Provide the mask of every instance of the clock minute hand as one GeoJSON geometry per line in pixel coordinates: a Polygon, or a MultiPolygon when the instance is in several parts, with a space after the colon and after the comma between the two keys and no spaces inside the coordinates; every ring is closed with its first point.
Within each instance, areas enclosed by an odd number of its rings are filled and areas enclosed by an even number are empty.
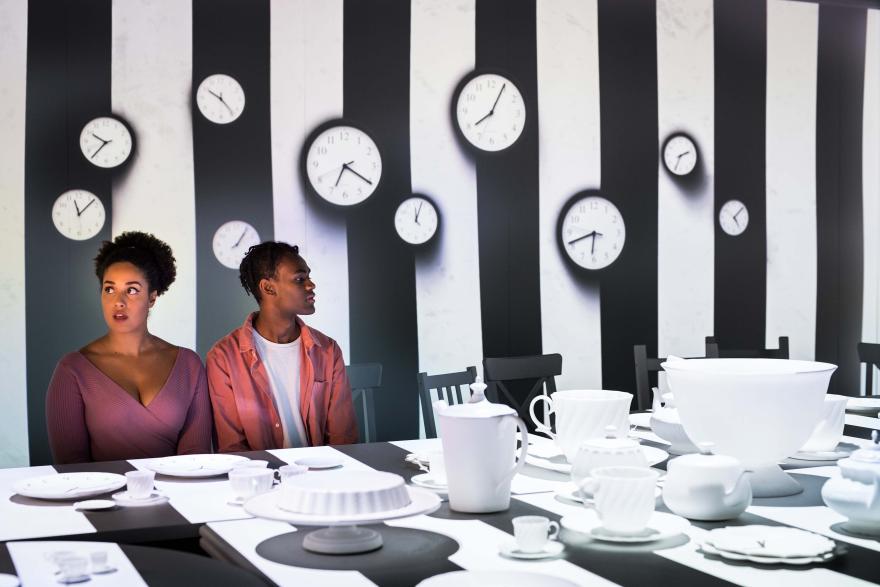
{"type": "Polygon", "coordinates": [[[233,246],[233,248],[237,248],[241,242],[247,232],[248,228],[245,228],[238,240],[236,242],[233,246]]]}
{"type": "Polygon", "coordinates": [[[602,236],[602,233],[598,233],[595,229],[592,233],[593,238],[591,242],[591,255],[595,253],[595,248],[596,236],[602,236]]]}
{"type": "Polygon", "coordinates": [[[494,113],[494,111],[498,103],[503,92],[506,87],[506,83],[504,83],[496,98],[496,99],[493,104],[491,111],[492,112],[494,113]]]}
{"type": "Polygon", "coordinates": [[[100,147],[94,152],[90,158],[90,159],[94,159],[97,154],[111,141],[104,141],[100,147]]]}
{"type": "Polygon", "coordinates": [[[420,224],[418,218],[422,207],[422,203],[420,202],[418,207],[415,211],[415,215],[414,220],[416,224],[420,224]]]}
{"type": "Polygon", "coordinates": [[[367,184],[372,185],[372,181],[368,179],[356,171],[352,168],[346,165],[346,169],[367,183],[367,184]]]}
{"type": "Polygon", "coordinates": [[[338,186],[338,184],[341,179],[343,172],[348,169],[350,170],[349,165],[354,162],[353,161],[352,159],[352,161],[345,163],[343,163],[341,167],[336,181],[333,186],[338,186]]]}
{"type": "Polygon", "coordinates": [[[94,203],[95,199],[92,199],[83,209],[78,211],[78,215],[80,215],[85,212],[86,209],[94,203]]]}
{"type": "Polygon", "coordinates": [[[570,241],[568,241],[568,244],[571,245],[584,239],[594,237],[596,233],[595,229],[591,232],[576,238],[570,241]]]}
{"type": "Polygon", "coordinates": [[[233,114],[231,107],[227,104],[222,96],[222,94],[218,94],[210,90],[208,90],[210,94],[214,96],[226,107],[230,114],[233,114]]]}

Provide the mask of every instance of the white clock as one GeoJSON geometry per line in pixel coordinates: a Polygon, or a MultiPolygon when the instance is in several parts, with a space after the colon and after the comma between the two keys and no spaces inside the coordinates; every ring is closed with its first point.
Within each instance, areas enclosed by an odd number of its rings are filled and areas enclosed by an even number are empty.
{"type": "Polygon", "coordinates": [[[232,220],[221,225],[214,234],[213,241],[213,251],[215,256],[220,263],[230,269],[238,269],[243,258],[250,247],[260,243],[260,237],[255,228],[247,222],[238,220],[232,220]]]}
{"type": "Polygon", "coordinates": [[[397,233],[404,242],[414,245],[420,245],[430,241],[437,232],[439,225],[439,215],[437,209],[431,200],[423,196],[413,195],[402,202],[396,210],[394,222],[397,233]]]}
{"type": "Polygon", "coordinates": [[[455,99],[455,120],[458,131],[472,146],[484,151],[495,152],[503,150],[513,145],[522,134],[526,118],[526,109],[521,92],[511,80],[501,75],[493,73],[472,73],[460,83],[455,99]]]}
{"type": "Polygon", "coordinates": [[[733,236],[738,236],[748,228],[749,216],[748,210],[744,203],[738,200],[733,199],[724,203],[719,212],[719,224],[726,234],[733,236]]]}
{"type": "Polygon", "coordinates": [[[82,154],[91,164],[104,168],[112,168],[120,166],[127,161],[132,152],[133,144],[131,131],[125,123],[117,118],[104,116],[96,118],[88,122],[83,128],[80,135],[79,143],[82,154]]]}
{"type": "Polygon", "coordinates": [[[81,241],[90,239],[99,233],[105,224],[105,209],[100,199],[94,194],[88,191],[80,189],[74,189],[62,193],[56,200],[52,209],[52,219],[57,230],[65,237],[74,240],[81,241]]]}
{"type": "Polygon", "coordinates": [[[604,197],[593,195],[585,195],[574,198],[564,210],[559,223],[559,234],[560,244],[569,260],[583,269],[594,270],[605,268],[614,262],[622,252],[626,237],[624,220],[617,207],[604,197]]]}
{"type": "Polygon", "coordinates": [[[227,124],[236,120],[242,113],[245,107],[245,95],[242,86],[233,78],[225,74],[215,74],[205,78],[199,85],[196,95],[196,103],[203,116],[212,122],[219,124],[227,124]]]}
{"type": "Polygon", "coordinates": [[[663,147],[663,161],[665,166],[670,173],[679,176],[685,176],[691,173],[696,167],[698,160],[698,152],[695,143],[691,138],[684,134],[679,133],[671,136],[667,139],[663,147]]]}
{"type": "Polygon", "coordinates": [[[362,203],[376,191],[382,176],[382,158],[376,143],[365,131],[347,124],[333,124],[319,131],[307,145],[304,163],[308,182],[315,193],[327,202],[339,206],[352,206],[362,203]]]}

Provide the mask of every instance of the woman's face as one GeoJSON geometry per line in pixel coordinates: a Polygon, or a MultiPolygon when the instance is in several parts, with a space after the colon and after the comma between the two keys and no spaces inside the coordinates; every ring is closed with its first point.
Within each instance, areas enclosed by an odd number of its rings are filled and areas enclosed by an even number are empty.
{"type": "Polygon", "coordinates": [[[153,305],[157,296],[156,291],[150,292],[146,277],[140,269],[130,262],[118,262],[108,266],[104,273],[101,298],[104,318],[110,330],[117,333],[136,332],[140,330],[146,330],[146,323],[149,310],[153,305]]]}

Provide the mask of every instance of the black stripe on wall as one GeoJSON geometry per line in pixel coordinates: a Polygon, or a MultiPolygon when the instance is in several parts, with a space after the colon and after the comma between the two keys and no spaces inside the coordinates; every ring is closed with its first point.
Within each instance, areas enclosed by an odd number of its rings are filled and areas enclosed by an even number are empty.
{"type": "Polygon", "coordinates": [[[418,433],[418,400],[415,392],[418,369],[418,346],[414,258],[412,250],[396,236],[393,220],[397,206],[411,191],[409,133],[410,3],[397,0],[344,1],[343,93],[345,118],[362,127],[374,137],[383,157],[382,180],[376,191],[364,204],[350,211],[347,224],[350,313],[351,363],[378,362],[383,364],[383,385],[380,393],[374,394],[378,440],[416,437],[418,433]]]}
{"type": "Polygon", "coordinates": [[[246,314],[256,309],[256,301],[246,295],[239,282],[238,271],[222,266],[212,252],[213,235],[221,225],[230,220],[242,220],[252,224],[264,241],[274,239],[271,160],[269,43],[270,39],[269,0],[193,0],[193,142],[197,253],[197,350],[204,355],[216,341],[241,324],[246,314]],[[238,80],[245,92],[245,108],[238,119],[228,124],[215,124],[206,119],[195,104],[195,93],[203,78],[222,72],[238,80]]]}
{"type": "Polygon", "coordinates": [[[477,156],[478,230],[483,351],[486,357],[500,357],[541,354],[542,350],[539,267],[539,213],[536,0],[476,0],[476,29],[475,58],[476,68],[495,70],[509,77],[519,87],[526,109],[526,120],[522,135],[514,144],[503,152],[477,156]]]}
{"type": "Polygon", "coordinates": [[[767,20],[765,0],[743,0],[736,2],[714,0],[715,95],[715,222],[714,333],[722,348],[757,349],[765,347],[766,310],[766,103],[767,20]],[[723,204],[732,198],[744,202],[749,212],[748,228],[739,236],[729,236],[718,224],[718,214],[723,204]]]}
{"type": "Polygon", "coordinates": [[[816,171],[817,203],[817,302],[816,359],[837,364],[838,368],[832,379],[829,393],[856,395],[860,393],[860,367],[857,351],[862,332],[863,263],[862,178],[862,128],[866,27],[866,10],[859,8],[820,5],[818,36],[816,171]]]}
{"type": "Polygon", "coordinates": [[[657,179],[658,152],[658,117],[656,37],[656,8],[654,0],[598,0],[601,153],[601,182],[603,195],[618,207],[626,225],[626,242],[618,259],[599,274],[601,302],[602,388],[636,392],[632,356],[634,344],[647,344],[649,356],[656,356],[658,332],[657,285],[658,196],[657,179]]]}
{"type": "Polygon", "coordinates": [[[93,259],[101,242],[111,237],[111,175],[87,162],[79,150],[79,135],[83,125],[93,118],[110,112],[111,32],[111,0],[30,0],[28,7],[28,25],[25,162],[25,235],[26,291],[29,299],[51,298],[51,303],[26,303],[28,415],[30,463],[37,466],[52,462],[46,432],[45,409],[46,390],[57,361],[65,354],[102,335],[106,330],[100,307],[100,288],[94,273],[93,259]],[[87,189],[101,199],[106,213],[104,227],[98,235],[87,241],[72,241],[62,236],[54,227],[51,212],[55,199],[67,189],[87,189]]]}

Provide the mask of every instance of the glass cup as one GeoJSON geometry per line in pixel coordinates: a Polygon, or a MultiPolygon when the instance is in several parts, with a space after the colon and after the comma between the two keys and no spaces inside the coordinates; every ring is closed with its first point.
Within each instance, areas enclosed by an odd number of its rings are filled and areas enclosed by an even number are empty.
{"type": "Polygon", "coordinates": [[[75,555],[60,558],[57,562],[59,570],[59,577],[58,581],[62,583],[68,583],[81,582],[87,574],[89,559],[83,556],[75,555]]]}
{"type": "Polygon", "coordinates": [[[125,475],[127,483],[127,497],[134,499],[145,499],[149,498],[152,492],[154,484],[155,472],[151,470],[128,471],[125,475]]]}
{"type": "Polygon", "coordinates": [[[644,530],[655,509],[655,486],[660,473],[656,469],[626,466],[612,466],[594,469],[585,485],[592,485],[595,498],[595,508],[605,530],[612,533],[622,535],[636,535],[644,530]]]}
{"type": "Polygon", "coordinates": [[[543,516],[528,515],[516,517],[512,520],[517,547],[520,552],[527,553],[534,553],[541,552],[546,547],[548,540],[552,540],[557,537],[560,529],[559,524],[543,516]]]}
{"type": "Polygon", "coordinates": [[[242,467],[229,471],[228,476],[234,494],[239,501],[244,501],[256,495],[264,493],[271,490],[274,482],[274,471],[266,468],[242,467]]]}

